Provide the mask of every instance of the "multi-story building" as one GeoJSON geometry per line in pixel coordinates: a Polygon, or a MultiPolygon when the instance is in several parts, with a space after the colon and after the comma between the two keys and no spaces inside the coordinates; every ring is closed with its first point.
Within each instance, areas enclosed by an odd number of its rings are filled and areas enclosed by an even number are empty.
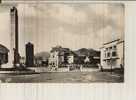
{"type": "Polygon", "coordinates": [[[102,48],[101,49],[101,64],[104,69],[111,69],[124,67],[124,40],[119,39],[106,43],[104,43],[102,48]]]}
{"type": "Polygon", "coordinates": [[[61,46],[57,46],[53,48],[52,49],[50,53],[49,62],[49,64],[50,66],[58,68],[60,65],[68,63],[67,62],[67,55],[69,51],[69,49],[67,48],[62,48],[61,46]]]}
{"type": "Polygon", "coordinates": [[[100,53],[95,51],[94,50],[92,55],[91,53],[92,56],[91,57],[84,54],[78,53],[67,48],[63,48],[60,46],[59,46],[52,48],[52,49],[50,53],[49,64],[49,66],[57,68],[60,67],[70,65],[77,65],[86,64],[84,63],[89,62],[90,65],[92,61],[92,64],[96,62],[97,63],[99,63],[100,57],[99,58],[100,54],[99,56],[100,53]]]}

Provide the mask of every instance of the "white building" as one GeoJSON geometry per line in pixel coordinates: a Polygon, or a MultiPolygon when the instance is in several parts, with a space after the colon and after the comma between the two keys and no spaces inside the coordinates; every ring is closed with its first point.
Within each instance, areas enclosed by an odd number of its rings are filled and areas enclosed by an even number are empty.
{"type": "Polygon", "coordinates": [[[49,61],[49,65],[53,67],[57,67],[58,69],[59,59],[59,55],[58,57],[59,52],[57,51],[52,52],[50,54],[49,61]]]}
{"type": "Polygon", "coordinates": [[[104,69],[111,69],[124,67],[124,41],[120,39],[119,39],[106,43],[104,43],[102,48],[101,49],[101,64],[104,69]]]}
{"type": "Polygon", "coordinates": [[[70,64],[74,63],[74,55],[69,55],[68,58],[68,63],[70,64]]]}
{"type": "Polygon", "coordinates": [[[67,48],[63,48],[60,46],[55,46],[57,47],[53,47],[50,53],[49,61],[49,65],[52,67],[58,68],[60,66],[67,63],[67,56],[69,52],[69,49],[67,48]]]}

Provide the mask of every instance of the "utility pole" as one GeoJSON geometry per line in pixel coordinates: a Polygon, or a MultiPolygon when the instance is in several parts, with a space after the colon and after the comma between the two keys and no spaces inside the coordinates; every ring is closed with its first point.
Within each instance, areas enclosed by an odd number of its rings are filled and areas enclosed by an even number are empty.
{"type": "Polygon", "coordinates": [[[112,57],[110,59],[111,69],[111,73],[112,75],[112,70],[113,72],[112,67],[112,57]]]}

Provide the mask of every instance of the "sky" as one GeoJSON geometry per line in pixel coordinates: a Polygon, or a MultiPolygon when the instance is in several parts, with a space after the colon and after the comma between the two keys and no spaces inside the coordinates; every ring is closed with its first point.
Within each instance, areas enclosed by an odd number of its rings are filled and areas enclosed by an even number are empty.
{"type": "MultiPolygon", "coordinates": [[[[35,53],[43,51],[50,51],[52,47],[56,46],[57,45],[61,45],[62,47],[66,47],[72,49],[72,50],[76,50],[80,48],[92,48],[97,49],[101,47],[103,43],[111,41],[119,38],[123,38],[124,36],[124,5],[122,4],[101,4],[99,3],[95,4],[96,3],[90,4],[85,3],[83,4],[79,3],[75,4],[69,3],[61,3],[63,4],[57,3],[59,4],[20,4],[16,5],[17,9],[18,9],[19,23],[19,46],[20,54],[23,55],[25,54],[25,45],[28,41],[33,43],[35,48],[34,49],[35,53]]],[[[0,12],[1,16],[0,17],[2,21],[2,16],[3,16],[7,16],[8,20],[10,18],[5,14],[4,13],[8,12],[5,7],[0,7],[0,12]],[[5,9],[2,12],[1,9],[5,9]]],[[[3,35],[4,31],[7,34],[10,29],[9,30],[5,30],[0,28],[0,31],[3,35]]],[[[6,22],[9,27],[9,21],[5,20],[6,18],[6,17],[3,17],[3,21],[7,21],[6,22]]]]}
{"type": "Polygon", "coordinates": [[[9,6],[0,6],[0,44],[4,45],[8,48],[10,48],[10,40],[9,42],[10,38],[10,34],[9,36],[10,30],[10,19],[9,10],[9,6]]]}

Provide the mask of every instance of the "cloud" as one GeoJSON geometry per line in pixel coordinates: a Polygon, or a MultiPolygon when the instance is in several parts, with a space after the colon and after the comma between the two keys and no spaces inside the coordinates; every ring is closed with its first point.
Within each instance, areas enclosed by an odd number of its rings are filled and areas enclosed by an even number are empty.
{"type": "Polygon", "coordinates": [[[31,17],[29,18],[33,17],[36,17],[37,12],[36,11],[32,3],[31,5],[29,4],[20,4],[17,6],[19,13],[20,17],[27,17],[25,18],[31,17]],[[25,15],[26,16],[21,16],[21,15],[25,15]]]}
{"type": "Polygon", "coordinates": [[[79,10],[79,12],[74,9],[75,8],[68,5],[63,5],[65,4],[61,5],[55,5],[53,6],[55,10],[56,11],[50,11],[50,16],[55,18],[57,20],[61,21],[65,23],[74,25],[77,24],[81,24],[85,22],[86,22],[87,17],[85,13],[84,12],[80,12],[79,10]]]}
{"type": "Polygon", "coordinates": [[[9,7],[7,6],[0,6],[0,24],[1,22],[0,29],[0,44],[4,45],[5,46],[9,49],[10,47],[10,27],[11,29],[10,24],[10,20],[9,7]]]}
{"type": "Polygon", "coordinates": [[[93,47],[94,48],[99,48],[104,39],[104,41],[109,41],[113,39],[112,33],[116,35],[113,37],[121,37],[124,33],[124,6],[121,4],[19,4],[18,6],[20,29],[19,29],[21,34],[24,36],[20,35],[26,39],[23,42],[29,41],[33,41],[36,47],[38,47],[36,51],[43,50],[48,50],[53,46],[57,45],[57,44],[65,46],[71,48],[77,48],[84,47],[89,48],[93,47]],[[41,46],[44,42],[45,44],[46,45],[42,46],[41,46]]]}

